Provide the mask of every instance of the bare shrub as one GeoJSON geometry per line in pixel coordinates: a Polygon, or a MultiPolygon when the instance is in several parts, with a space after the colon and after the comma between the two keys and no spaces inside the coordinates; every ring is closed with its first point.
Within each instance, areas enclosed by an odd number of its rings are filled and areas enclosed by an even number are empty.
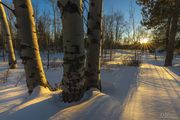
{"type": "Polygon", "coordinates": [[[123,59],[122,61],[122,65],[129,66],[140,66],[141,62],[141,60],[139,59],[135,60],[135,59],[130,58],[128,59],[123,59]]]}

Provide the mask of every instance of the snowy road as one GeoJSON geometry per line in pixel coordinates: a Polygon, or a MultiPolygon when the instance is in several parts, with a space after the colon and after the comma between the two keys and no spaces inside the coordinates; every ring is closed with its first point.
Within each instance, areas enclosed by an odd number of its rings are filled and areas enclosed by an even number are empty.
{"type": "Polygon", "coordinates": [[[134,93],[126,102],[126,104],[123,112],[121,118],[123,120],[180,120],[180,77],[175,74],[175,73],[171,72],[168,68],[164,68],[164,67],[146,63],[143,63],[140,69],[138,84],[137,90],[134,93]]]}

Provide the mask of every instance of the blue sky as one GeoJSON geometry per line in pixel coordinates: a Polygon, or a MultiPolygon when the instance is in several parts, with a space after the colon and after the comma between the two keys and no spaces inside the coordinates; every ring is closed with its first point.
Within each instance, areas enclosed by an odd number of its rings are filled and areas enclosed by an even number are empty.
{"type": "MultiPolygon", "coordinates": [[[[107,14],[111,12],[112,10],[114,11],[118,10],[122,12],[122,13],[125,17],[125,20],[128,20],[129,16],[129,10],[130,4],[130,0],[104,0],[103,3],[104,1],[104,6],[103,6],[105,14],[107,14]]],[[[136,3],[135,1],[137,0],[132,0],[133,4],[133,6],[135,9],[135,21],[138,25],[142,17],[141,16],[141,12],[140,8],[136,3]]],[[[50,8],[48,9],[52,8],[50,7],[48,2],[47,1],[49,0],[32,0],[35,1],[39,1],[41,9],[47,9],[50,8]]],[[[3,0],[1,1],[5,1],[7,0],[3,0]]],[[[11,1],[13,0],[9,0],[7,1],[11,1]]]]}
{"type": "MultiPolygon", "coordinates": [[[[126,20],[128,20],[129,16],[130,0],[104,0],[104,2],[103,0],[104,4],[103,8],[106,15],[107,14],[113,10],[115,11],[117,10],[121,11],[123,15],[124,15],[126,20]]],[[[139,23],[141,19],[141,14],[140,10],[141,11],[139,6],[137,5],[135,1],[137,0],[132,0],[133,6],[135,9],[135,19],[136,23],[139,23]]],[[[47,1],[49,0],[38,0],[43,3],[44,3],[44,6],[41,7],[46,7],[46,10],[48,6],[48,2],[47,1]]]]}
{"type": "MultiPolygon", "coordinates": [[[[118,10],[122,12],[122,13],[125,17],[126,20],[128,20],[129,16],[130,0],[104,0],[104,12],[107,13],[111,12],[112,10],[114,11],[118,10]]],[[[135,19],[136,23],[139,23],[142,17],[141,16],[141,11],[140,7],[136,4],[135,0],[132,0],[132,3],[134,4],[132,4],[135,9],[135,19]]]]}

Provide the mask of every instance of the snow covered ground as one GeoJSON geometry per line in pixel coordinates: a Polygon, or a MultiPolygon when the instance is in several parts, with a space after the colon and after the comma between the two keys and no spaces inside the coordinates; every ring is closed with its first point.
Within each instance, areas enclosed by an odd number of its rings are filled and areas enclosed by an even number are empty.
{"type": "MultiPolygon", "coordinates": [[[[72,120],[142,120],[165,120],[180,120],[180,77],[179,79],[180,71],[180,65],[179,67],[180,60],[178,55],[174,61],[175,67],[163,68],[163,55],[158,55],[158,61],[154,60],[154,56],[149,54],[142,57],[143,63],[140,67],[135,67],[125,66],[121,65],[120,57],[132,54],[131,51],[122,51],[115,54],[115,58],[114,61],[104,65],[101,69],[102,87],[102,93],[97,90],[93,89],[88,91],[80,102],[68,104],[62,103],[60,99],[61,98],[59,94],[62,91],[52,92],[44,88],[39,87],[35,90],[31,96],[28,96],[25,81],[23,68],[19,61],[19,68],[15,70],[10,70],[7,75],[7,71],[7,63],[0,62],[0,120],[72,120]],[[6,75],[7,77],[7,82],[3,83],[6,79],[6,75]]],[[[45,70],[47,78],[51,85],[60,82],[62,75],[62,66],[47,70],[46,68],[45,70]]],[[[58,62],[62,60],[57,59],[58,62]]]]}
{"type": "Polygon", "coordinates": [[[122,114],[121,119],[124,120],[143,120],[147,119],[154,120],[180,120],[180,77],[170,70],[173,69],[177,69],[174,67],[167,68],[160,66],[159,67],[160,63],[153,61],[150,60],[152,59],[148,56],[145,60],[140,69],[138,82],[138,86],[131,98],[126,101],[126,105],[122,114]],[[150,61],[150,63],[147,62],[150,61]]]}

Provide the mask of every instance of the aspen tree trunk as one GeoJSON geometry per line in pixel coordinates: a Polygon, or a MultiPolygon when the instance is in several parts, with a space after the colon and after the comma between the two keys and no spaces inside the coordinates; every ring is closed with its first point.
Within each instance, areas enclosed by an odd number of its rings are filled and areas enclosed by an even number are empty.
{"type": "Polygon", "coordinates": [[[0,37],[1,37],[2,43],[2,52],[3,62],[7,61],[6,60],[6,54],[5,49],[6,47],[4,37],[2,32],[2,28],[0,32],[2,33],[0,37]]]}
{"type": "Polygon", "coordinates": [[[180,2],[179,0],[175,0],[175,6],[174,10],[172,14],[171,26],[170,27],[169,37],[168,46],[167,53],[165,61],[165,66],[172,66],[173,57],[174,55],[173,56],[174,52],[175,41],[177,30],[177,26],[180,10],[180,2]]]}
{"type": "Polygon", "coordinates": [[[57,39],[56,26],[56,12],[55,7],[53,7],[54,21],[53,20],[54,28],[54,39],[53,43],[54,41],[53,45],[54,43],[53,47],[55,48],[52,48],[56,51],[54,52],[57,52],[57,49],[55,44],[57,43],[57,39]]]}
{"type": "Polygon", "coordinates": [[[104,60],[104,31],[102,26],[102,35],[101,33],[102,37],[101,40],[102,38],[101,43],[101,51],[100,49],[101,53],[101,60],[105,61],[104,60]]]}
{"type": "Polygon", "coordinates": [[[48,39],[47,52],[47,69],[49,69],[50,63],[50,38],[48,34],[48,39]]]}
{"type": "Polygon", "coordinates": [[[63,33],[64,53],[64,71],[62,83],[62,87],[63,91],[62,95],[64,103],[65,102],[71,102],[80,100],[82,98],[84,91],[84,64],[85,60],[84,47],[84,36],[82,10],[82,0],[59,0],[58,3],[58,7],[60,8],[62,16],[63,33]]]}
{"type": "Polygon", "coordinates": [[[109,56],[109,60],[112,61],[112,56],[113,50],[112,52],[113,48],[113,38],[114,40],[113,35],[112,31],[111,31],[110,44],[110,48],[109,53],[110,51],[109,56]],[[112,41],[112,42],[111,43],[111,41],[112,41]]]}
{"type": "Polygon", "coordinates": [[[20,40],[20,56],[24,65],[25,72],[26,76],[27,86],[30,94],[33,90],[36,86],[41,85],[39,86],[49,87],[49,84],[47,80],[46,79],[40,55],[38,43],[37,38],[36,28],[34,18],[33,10],[31,0],[13,0],[13,1],[15,8],[15,12],[17,23],[18,32],[18,36],[20,40]]]}
{"type": "Polygon", "coordinates": [[[105,61],[104,60],[104,57],[106,60],[105,51],[105,19],[104,21],[105,17],[104,19],[102,15],[102,33],[100,34],[102,34],[101,47],[101,60],[105,61]]]}
{"type": "MultiPolygon", "coordinates": [[[[7,19],[6,14],[4,8],[2,4],[0,4],[0,20],[2,27],[3,36],[5,37],[3,37],[5,40],[7,45],[6,45],[8,53],[9,67],[10,69],[14,69],[17,68],[16,58],[15,55],[13,46],[11,33],[10,30],[7,19]]],[[[1,0],[0,1],[1,3],[1,0]]]]}
{"type": "Polygon", "coordinates": [[[102,35],[102,0],[90,0],[89,7],[88,24],[88,34],[87,32],[88,37],[88,41],[90,41],[89,48],[88,46],[87,53],[86,65],[85,80],[86,80],[85,83],[86,89],[95,88],[97,88],[101,90],[100,73],[100,46],[102,35]]]}

